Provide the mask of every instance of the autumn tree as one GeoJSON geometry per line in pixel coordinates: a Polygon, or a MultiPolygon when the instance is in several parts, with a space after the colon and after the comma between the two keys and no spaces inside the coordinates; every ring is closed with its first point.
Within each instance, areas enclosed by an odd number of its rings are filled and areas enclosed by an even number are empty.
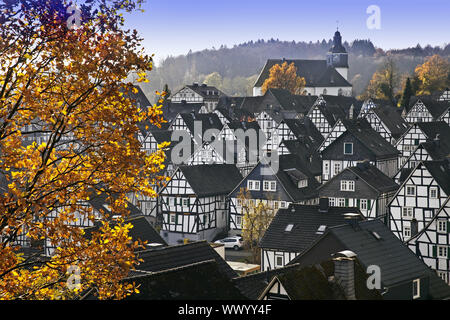
{"type": "Polygon", "coordinates": [[[143,53],[138,34],[124,28],[123,13],[139,10],[142,0],[87,0],[76,13],[65,0],[12,0],[0,2],[0,156],[0,299],[74,299],[87,290],[93,290],[101,299],[126,297],[137,289],[133,285],[121,281],[138,262],[134,253],[141,243],[131,241],[129,234],[131,226],[124,222],[127,214],[127,193],[155,196],[154,186],[165,179],[157,174],[163,166],[164,154],[160,152],[148,155],[141,151],[137,137],[138,123],[145,120],[159,126],[162,120],[159,105],[145,109],[139,108],[132,98],[135,88],[126,79],[134,72],[140,82],[147,82],[146,73],[152,69],[152,58],[143,53]],[[95,213],[84,203],[97,194],[106,194],[111,213],[118,217],[113,223],[106,213],[95,213]],[[27,241],[33,244],[45,241],[57,248],[50,258],[27,253],[27,241]],[[100,229],[87,239],[82,228],[75,226],[78,218],[102,223],[100,229]],[[67,286],[74,265],[78,268],[79,286],[67,286]],[[43,138],[40,142],[32,141],[35,136],[43,138]]]}
{"type": "Polygon", "coordinates": [[[427,58],[423,64],[416,67],[415,73],[419,81],[419,89],[418,94],[420,95],[431,94],[436,91],[444,90],[450,86],[449,75],[450,77],[450,63],[447,59],[443,58],[439,55],[434,55],[427,58]]]}
{"type": "Polygon", "coordinates": [[[392,104],[392,105],[396,106],[396,101],[395,97],[399,89],[400,82],[400,78],[394,60],[390,57],[388,57],[382,67],[374,73],[371,79],[364,95],[363,94],[364,99],[368,97],[371,98],[389,100],[392,104]]]}
{"type": "Polygon", "coordinates": [[[241,204],[243,219],[242,236],[245,244],[250,250],[252,254],[252,263],[260,263],[260,257],[258,244],[269,226],[276,212],[273,206],[270,206],[270,200],[265,202],[252,199],[250,192],[242,187],[238,195],[238,200],[241,204]]]}
{"type": "Polygon", "coordinates": [[[262,92],[265,93],[268,89],[273,88],[283,89],[287,90],[293,94],[299,95],[303,93],[302,91],[306,84],[305,78],[301,77],[297,75],[297,68],[294,63],[289,64],[285,61],[282,65],[276,64],[272,67],[269,72],[269,77],[264,81],[262,88],[262,92]]]}

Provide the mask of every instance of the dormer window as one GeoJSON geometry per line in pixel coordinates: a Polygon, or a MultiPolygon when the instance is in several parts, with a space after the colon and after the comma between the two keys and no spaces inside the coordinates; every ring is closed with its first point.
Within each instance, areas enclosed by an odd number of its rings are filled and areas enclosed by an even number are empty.
{"type": "Polygon", "coordinates": [[[300,180],[298,183],[298,188],[304,188],[308,186],[308,180],[306,179],[302,179],[304,180],[300,180]]]}
{"type": "Polygon", "coordinates": [[[292,231],[294,225],[292,224],[288,224],[285,229],[285,232],[289,232],[292,231]]]}
{"type": "Polygon", "coordinates": [[[344,155],[353,155],[353,143],[344,143],[344,155]]]}

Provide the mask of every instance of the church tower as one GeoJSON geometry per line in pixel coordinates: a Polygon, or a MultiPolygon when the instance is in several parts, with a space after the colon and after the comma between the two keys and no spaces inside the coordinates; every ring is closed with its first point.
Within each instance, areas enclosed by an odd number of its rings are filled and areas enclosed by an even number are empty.
{"type": "Polygon", "coordinates": [[[330,50],[327,54],[327,66],[333,67],[348,81],[348,68],[349,70],[348,61],[348,54],[346,50],[342,44],[342,38],[340,32],[336,31],[334,35],[333,44],[332,48],[330,50]]]}

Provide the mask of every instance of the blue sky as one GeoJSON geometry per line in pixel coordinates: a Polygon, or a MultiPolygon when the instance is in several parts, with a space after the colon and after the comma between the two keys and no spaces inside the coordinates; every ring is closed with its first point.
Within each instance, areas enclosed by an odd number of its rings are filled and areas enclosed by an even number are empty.
{"type": "Polygon", "coordinates": [[[313,41],[332,38],[338,20],[343,40],[370,39],[377,46],[386,49],[414,46],[418,43],[422,45],[443,45],[450,42],[449,36],[450,22],[448,15],[450,11],[450,0],[445,0],[310,0],[146,0],[144,13],[135,13],[126,16],[128,27],[138,30],[144,41],[147,53],[154,53],[156,62],[170,55],[174,56],[187,53],[190,49],[196,51],[214,47],[219,48],[223,43],[229,47],[246,41],[272,38],[291,41],[313,41]],[[371,5],[377,5],[380,9],[381,29],[368,29],[366,22],[369,17],[365,10],[371,5]]]}

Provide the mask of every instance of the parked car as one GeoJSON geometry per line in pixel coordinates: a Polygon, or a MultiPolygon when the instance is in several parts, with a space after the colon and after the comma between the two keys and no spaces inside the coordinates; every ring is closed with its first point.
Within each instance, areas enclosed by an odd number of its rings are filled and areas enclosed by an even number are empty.
{"type": "Polygon", "coordinates": [[[215,243],[224,244],[225,248],[232,248],[235,250],[240,250],[243,246],[243,241],[242,237],[238,236],[232,236],[234,237],[229,237],[215,241],[215,243]]]}

